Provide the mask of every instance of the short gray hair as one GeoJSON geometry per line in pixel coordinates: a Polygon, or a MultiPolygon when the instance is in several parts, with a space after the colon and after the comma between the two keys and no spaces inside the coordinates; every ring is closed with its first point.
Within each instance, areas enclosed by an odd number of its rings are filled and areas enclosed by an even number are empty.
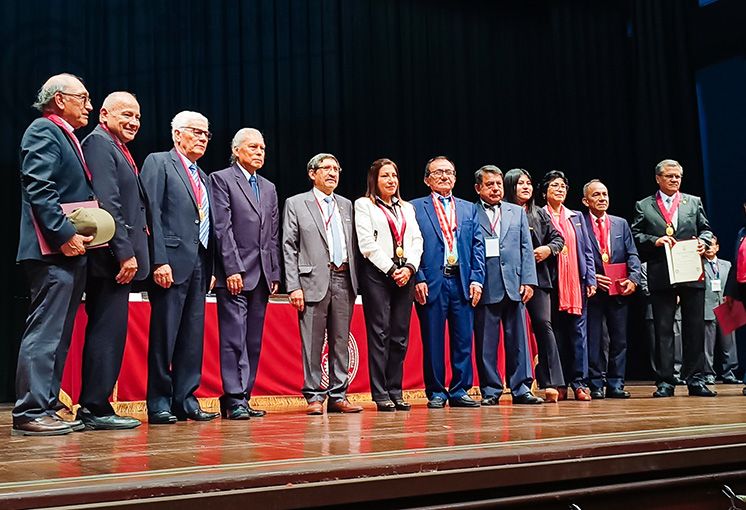
{"type": "Polygon", "coordinates": [[[82,78],[69,73],[62,73],[51,77],[43,84],[38,93],[36,101],[31,106],[41,112],[45,112],[50,102],[58,92],[62,92],[69,83],[71,78],[83,83],[82,78]]]}
{"type": "Polygon", "coordinates": [[[599,183],[605,186],[603,182],[599,179],[596,178],[591,180],[584,184],[584,185],[582,189],[583,196],[587,195],[587,191],[591,185],[595,183],[599,183]]]}
{"type": "Polygon", "coordinates": [[[254,128],[242,128],[237,131],[232,140],[231,145],[231,149],[230,164],[236,164],[236,158],[232,151],[241,145],[244,141],[251,133],[257,134],[263,138],[263,134],[258,130],[254,128]]]}
{"type": "Polygon", "coordinates": [[[484,165],[477,170],[474,174],[475,182],[477,184],[482,184],[483,178],[485,173],[496,174],[503,178],[503,172],[497,166],[493,165],[484,165]]]}
{"type": "Polygon", "coordinates": [[[182,128],[187,127],[190,122],[194,120],[200,120],[204,121],[207,125],[209,130],[209,122],[207,118],[200,113],[191,111],[181,111],[174,116],[171,122],[172,138],[173,141],[176,142],[175,135],[175,131],[182,128]]]}
{"type": "Polygon", "coordinates": [[[655,176],[661,175],[666,167],[674,167],[679,169],[683,176],[684,170],[680,163],[675,160],[671,159],[664,159],[656,165],[655,170],[655,176]]]}
{"type": "Polygon", "coordinates": [[[333,159],[337,164],[337,165],[341,166],[338,160],[334,155],[327,153],[319,153],[311,158],[307,164],[307,171],[309,172],[316,169],[320,167],[321,162],[327,159],[333,159]]]}

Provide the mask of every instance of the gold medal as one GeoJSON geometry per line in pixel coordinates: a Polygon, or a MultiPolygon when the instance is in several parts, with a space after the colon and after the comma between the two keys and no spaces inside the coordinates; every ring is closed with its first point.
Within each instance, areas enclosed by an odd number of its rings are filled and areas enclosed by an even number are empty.
{"type": "Polygon", "coordinates": [[[674,232],[674,230],[672,226],[671,225],[667,225],[665,232],[667,236],[673,236],[674,232]]]}
{"type": "Polygon", "coordinates": [[[395,253],[397,258],[403,258],[404,254],[404,251],[402,247],[401,246],[397,246],[395,253]]]}
{"type": "Polygon", "coordinates": [[[205,217],[205,214],[202,208],[200,208],[199,211],[199,219],[200,221],[204,221],[205,217]]]}
{"type": "Polygon", "coordinates": [[[568,247],[566,245],[564,246],[563,246],[562,250],[562,254],[567,255],[568,251],[568,247]]]}
{"type": "Polygon", "coordinates": [[[456,262],[456,256],[452,254],[448,256],[447,261],[449,265],[454,265],[456,262]]]}
{"type": "Polygon", "coordinates": [[[608,263],[609,261],[609,255],[607,253],[603,253],[602,256],[602,260],[604,263],[608,263]]]}

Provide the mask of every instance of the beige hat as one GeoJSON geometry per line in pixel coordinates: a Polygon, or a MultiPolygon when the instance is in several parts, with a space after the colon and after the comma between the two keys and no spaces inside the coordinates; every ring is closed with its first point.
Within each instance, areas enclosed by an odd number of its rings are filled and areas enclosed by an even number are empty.
{"type": "Polygon", "coordinates": [[[68,214],[68,218],[75,227],[77,234],[88,236],[93,236],[93,240],[89,243],[85,243],[89,247],[93,247],[104,244],[111,240],[115,232],[115,223],[113,217],[106,210],[99,208],[90,208],[83,207],[75,209],[68,214]]]}

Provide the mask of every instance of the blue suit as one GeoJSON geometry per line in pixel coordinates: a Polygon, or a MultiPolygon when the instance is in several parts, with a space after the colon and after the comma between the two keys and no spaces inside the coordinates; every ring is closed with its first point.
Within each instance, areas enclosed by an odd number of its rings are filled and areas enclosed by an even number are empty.
{"type": "Polygon", "coordinates": [[[415,209],[415,215],[423,237],[423,256],[416,277],[416,283],[426,282],[428,286],[428,298],[425,305],[417,305],[423,344],[424,379],[428,400],[435,397],[459,399],[471,388],[473,378],[471,357],[473,310],[469,302],[469,287],[472,282],[484,284],[484,242],[482,232],[478,225],[477,209],[472,203],[452,197],[456,205],[457,228],[455,237],[458,254],[458,275],[448,276],[444,275],[445,243],[433,204],[432,195],[411,201],[415,209]],[[445,388],[445,325],[448,319],[452,379],[449,388],[445,388]]]}
{"type": "MultiPolygon", "coordinates": [[[[482,297],[475,310],[474,325],[477,367],[482,398],[499,397],[503,390],[502,378],[497,369],[497,360],[500,325],[502,321],[504,334],[503,339],[505,348],[507,381],[513,398],[529,392],[532,380],[531,363],[528,347],[525,307],[521,301],[520,285],[537,286],[537,277],[530,231],[526,214],[522,207],[503,201],[499,207],[500,212],[499,229],[499,256],[486,257],[485,277],[482,297]]],[[[479,224],[485,239],[495,237],[487,212],[480,202],[475,205],[478,211],[479,224]]]]}
{"type": "MultiPolygon", "coordinates": [[[[606,386],[612,389],[623,389],[626,365],[627,333],[627,322],[629,297],[611,296],[599,288],[596,293],[588,302],[588,317],[589,385],[592,390],[601,390],[606,386]],[[609,336],[608,359],[603,346],[603,323],[605,317],[609,336]]],[[[610,226],[610,264],[623,263],[627,265],[628,278],[638,286],[641,279],[641,263],[629,225],[625,219],[617,216],[608,215],[610,226]]],[[[589,213],[585,213],[584,217],[588,234],[591,241],[596,272],[604,275],[603,261],[599,242],[595,235],[593,224],[596,218],[589,213]]]]}
{"type": "Polygon", "coordinates": [[[588,375],[588,353],[586,324],[587,318],[587,310],[586,287],[591,286],[596,286],[595,265],[593,257],[591,242],[581,213],[577,211],[571,211],[572,215],[570,221],[575,233],[580,284],[583,301],[581,316],[559,311],[558,292],[559,284],[554,284],[553,295],[553,323],[559,346],[565,383],[575,389],[586,387],[588,375]]]}

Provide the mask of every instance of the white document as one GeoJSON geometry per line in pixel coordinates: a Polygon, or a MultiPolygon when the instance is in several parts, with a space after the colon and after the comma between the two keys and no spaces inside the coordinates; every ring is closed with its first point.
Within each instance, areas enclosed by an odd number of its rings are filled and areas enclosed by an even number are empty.
{"type": "Polygon", "coordinates": [[[689,240],[679,241],[671,248],[665,244],[665,249],[669,275],[670,284],[691,282],[695,282],[703,279],[703,269],[701,255],[697,252],[698,242],[697,238],[689,240]]]}
{"type": "Polygon", "coordinates": [[[497,237],[486,237],[485,240],[485,256],[488,258],[492,257],[496,257],[500,255],[500,251],[499,238],[497,237]]]}

